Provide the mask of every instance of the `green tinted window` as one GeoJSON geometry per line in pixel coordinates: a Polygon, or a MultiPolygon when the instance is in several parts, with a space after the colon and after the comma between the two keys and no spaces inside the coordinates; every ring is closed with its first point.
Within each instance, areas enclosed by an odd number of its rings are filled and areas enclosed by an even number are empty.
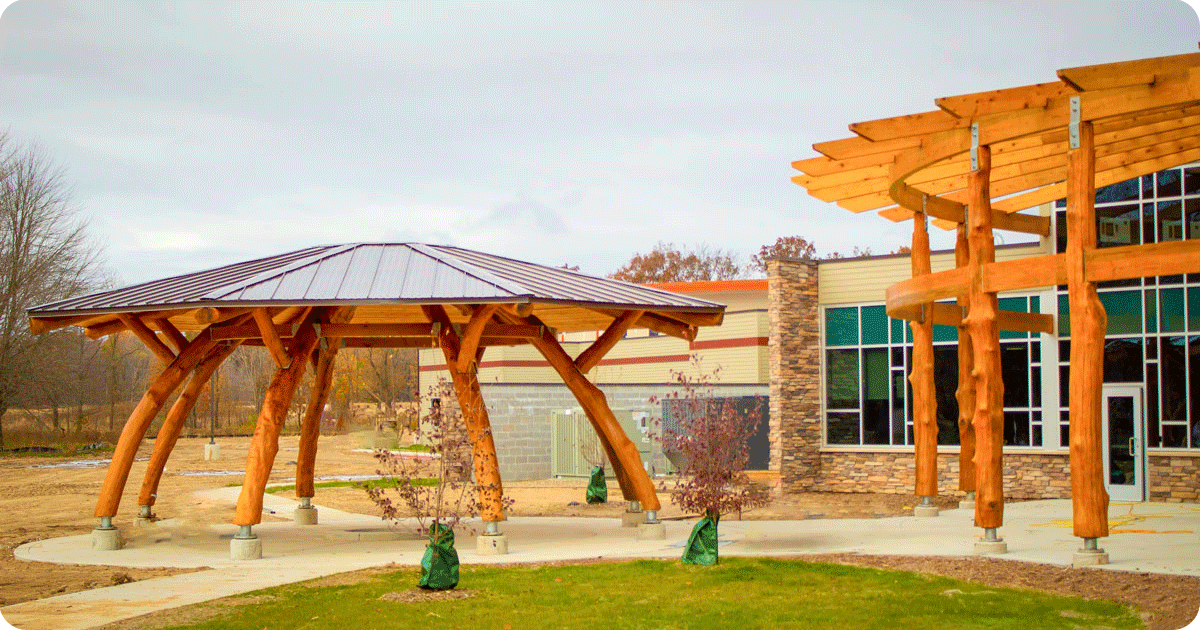
{"type": "Polygon", "coordinates": [[[1143,308],[1140,291],[1100,292],[1099,298],[1103,305],[1107,316],[1107,334],[1137,334],[1142,332],[1143,308]]]}
{"type": "Polygon", "coordinates": [[[957,328],[953,326],[934,324],[932,336],[934,342],[953,342],[957,341],[957,328]]]}
{"type": "Polygon", "coordinates": [[[865,400],[888,400],[889,377],[888,350],[881,348],[864,350],[863,390],[865,400]]]}
{"type": "Polygon", "coordinates": [[[1069,303],[1068,296],[1064,294],[1058,296],[1058,332],[1060,337],[1066,337],[1070,335],[1069,303]]]}
{"type": "Polygon", "coordinates": [[[838,409],[854,409],[860,407],[859,392],[858,349],[848,350],[827,350],[826,372],[827,393],[826,398],[829,408],[838,409]]]}
{"type": "Polygon", "coordinates": [[[1160,291],[1160,329],[1164,332],[1175,332],[1184,330],[1184,300],[1183,289],[1165,289],[1160,291]]]}
{"type": "Polygon", "coordinates": [[[1149,290],[1144,293],[1145,300],[1144,307],[1144,319],[1147,333],[1152,333],[1157,332],[1157,293],[1153,290],[1149,290]]]}
{"type": "Polygon", "coordinates": [[[862,328],[862,344],[888,344],[888,328],[886,311],[884,306],[865,306],[861,308],[862,328]]]}
{"type": "MultiPolygon", "coordinates": [[[[1200,288],[1196,287],[1192,287],[1188,289],[1188,327],[1190,331],[1200,331],[1200,288]]],[[[1193,423],[1200,422],[1200,419],[1194,419],[1193,423]]]]}
{"type": "MultiPolygon", "coordinates": [[[[1023,297],[1014,298],[1011,297],[998,299],[998,306],[999,310],[1004,311],[1027,312],[1027,299],[1023,297]]],[[[1022,339],[1028,337],[1028,333],[1024,332],[1000,330],[999,339],[1022,339]]]]}
{"type": "Polygon", "coordinates": [[[899,344],[903,342],[904,334],[904,328],[906,327],[906,323],[902,320],[889,318],[891,333],[891,343],[895,344],[899,344]]]}
{"type": "Polygon", "coordinates": [[[828,308],[825,312],[826,346],[854,345],[858,344],[858,315],[856,306],[846,308],[828,308]]]}

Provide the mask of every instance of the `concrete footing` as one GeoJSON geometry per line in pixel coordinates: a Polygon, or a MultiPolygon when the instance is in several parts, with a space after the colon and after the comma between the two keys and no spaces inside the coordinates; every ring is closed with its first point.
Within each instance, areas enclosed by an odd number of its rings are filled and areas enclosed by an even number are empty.
{"type": "Polygon", "coordinates": [[[974,510],[975,506],[975,500],[960,500],[957,506],[961,509],[967,509],[974,510]]]}
{"type": "Polygon", "coordinates": [[[249,538],[244,538],[234,537],[230,542],[230,558],[234,561],[254,560],[261,559],[262,555],[262,547],[261,540],[256,536],[249,538]]]}
{"type": "Polygon", "coordinates": [[[917,517],[935,517],[939,515],[939,509],[933,505],[919,505],[913,508],[913,515],[917,517]]]}
{"type": "Polygon", "coordinates": [[[623,528],[637,527],[639,523],[644,522],[644,513],[640,511],[624,511],[621,517],[622,522],[621,524],[623,528]]]}
{"type": "Polygon", "coordinates": [[[1109,563],[1109,558],[1107,553],[1102,549],[1088,550],[1090,549],[1079,549],[1074,554],[1072,560],[1072,566],[1076,568],[1087,566],[1091,566],[1104,565],[1109,563]]]}
{"type": "Polygon", "coordinates": [[[318,525],[318,508],[311,506],[300,506],[295,509],[293,513],[294,517],[294,523],[297,525],[318,525]]]}
{"type": "Polygon", "coordinates": [[[638,540],[660,540],[665,539],[665,525],[661,521],[655,522],[647,522],[643,521],[638,523],[636,532],[638,540]]]}
{"type": "Polygon", "coordinates": [[[220,451],[219,444],[213,443],[204,444],[203,459],[207,461],[215,460],[219,459],[220,451]]]}
{"type": "Polygon", "coordinates": [[[990,555],[1003,554],[1007,553],[1007,543],[1002,540],[995,540],[993,541],[984,540],[975,542],[974,549],[974,555],[990,555]]]}
{"type": "Polygon", "coordinates": [[[92,548],[96,550],[112,551],[121,549],[123,542],[120,530],[114,527],[105,528],[99,527],[92,530],[92,548]]]}
{"type": "Polygon", "coordinates": [[[508,549],[507,536],[503,534],[490,534],[486,533],[477,537],[477,548],[476,550],[479,555],[504,555],[508,554],[508,549]]]}

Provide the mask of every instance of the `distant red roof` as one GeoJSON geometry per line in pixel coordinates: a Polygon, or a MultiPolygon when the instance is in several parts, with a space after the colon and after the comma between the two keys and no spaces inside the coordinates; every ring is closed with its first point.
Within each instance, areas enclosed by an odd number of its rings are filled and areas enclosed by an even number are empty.
{"type": "Polygon", "coordinates": [[[768,288],[768,281],[765,277],[756,279],[748,279],[705,281],[658,283],[647,283],[643,285],[649,288],[680,293],[693,293],[743,291],[749,292],[756,291],[766,292],[768,288]]]}

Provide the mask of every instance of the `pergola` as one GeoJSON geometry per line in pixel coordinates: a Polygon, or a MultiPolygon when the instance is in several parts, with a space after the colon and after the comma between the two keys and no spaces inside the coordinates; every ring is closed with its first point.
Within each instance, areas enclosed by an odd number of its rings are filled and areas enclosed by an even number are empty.
{"type": "Polygon", "coordinates": [[[1003,403],[999,347],[1000,330],[1053,333],[1053,315],[998,311],[997,292],[1057,285],[1068,286],[1071,334],[1069,399],[1070,459],[1074,535],[1085,539],[1076,562],[1107,562],[1095,539],[1108,535],[1107,496],[1102,473],[1101,392],[1106,315],[1096,292],[1096,282],[1200,271],[1200,239],[1098,249],[1094,201],[1097,188],[1200,159],[1200,53],[1058,70],[1056,82],[935,99],[937,110],[852,124],[853,137],[812,145],[821,156],[792,163],[803,174],[792,178],[812,195],[857,213],[874,210],[891,221],[912,221],[912,278],[887,288],[886,306],[889,316],[910,321],[913,332],[912,387],[917,496],[937,495],[936,440],[932,324],[959,327],[960,491],[976,492],[975,524],[986,531],[979,552],[1003,552],[1006,546],[996,533],[1003,521],[1002,453],[1003,403]],[[992,232],[1002,230],[1049,236],[1051,218],[1020,212],[1066,198],[1066,250],[1062,253],[996,263],[992,232]],[[931,274],[928,226],[930,218],[938,227],[957,230],[955,269],[931,274]],[[937,302],[954,298],[956,305],[937,302]]]}
{"type": "Polygon", "coordinates": [[[168,397],[191,377],[162,422],[139,494],[140,517],[150,518],[163,470],[186,418],[211,374],[241,345],[264,346],[277,365],[255,427],[233,523],[241,527],[237,540],[256,540],[250,527],[261,522],[263,494],[278,448],[278,439],[291,401],[309,363],[313,364],[315,381],[302,423],[295,487],[303,509],[310,506],[320,417],[330,390],[335,355],[341,347],[441,347],[473,446],[474,473],[480,486],[481,515],[492,534],[504,518],[498,461],[475,370],[489,346],[530,344],[540,352],[572,391],[599,436],[626,500],[640,502],[647,522],[655,525],[660,504],[636,449],[615,418],[602,392],[585,376],[631,328],[644,328],[693,341],[700,326],[721,324],[724,305],[634,285],[454,247],[386,243],[322,246],[74,298],[29,309],[31,329],[38,334],[68,326],[79,326],[93,339],[127,330],[138,337],[165,365],[123,426],[96,507],[100,547],[119,548],[119,535],[112,524],[138,447],[168,397]],[[574,358],[557,342],[559,332],[603,330],[595,342],[574,358]]]}

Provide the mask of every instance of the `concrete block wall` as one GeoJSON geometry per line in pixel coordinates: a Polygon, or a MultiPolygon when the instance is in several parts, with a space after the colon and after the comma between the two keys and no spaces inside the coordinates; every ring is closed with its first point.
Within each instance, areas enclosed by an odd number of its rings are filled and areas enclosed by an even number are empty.
{"type": "MultiPolygon", "coordinates": [[[[507,481],[545,479],[551,477],[553,429],[551,423],[551,412],[579,408],[577,401],[564,384],[481,383],[481,390],[490,417],[502,478],[507,481]]],[[[672,385],[597,384],[606,395],[610,409],[647,412],[651,421],[661,420],[661,402],[650,403],[651,396],[661,399],[678,389],[672,385]]],[[[734,396],[767,395],[766,385],[719,385],[711,388],[715,396],[734,396]]],[[[651,463],[659,470],[665,469],[666,462],[659,453],[651,463]]]]}

